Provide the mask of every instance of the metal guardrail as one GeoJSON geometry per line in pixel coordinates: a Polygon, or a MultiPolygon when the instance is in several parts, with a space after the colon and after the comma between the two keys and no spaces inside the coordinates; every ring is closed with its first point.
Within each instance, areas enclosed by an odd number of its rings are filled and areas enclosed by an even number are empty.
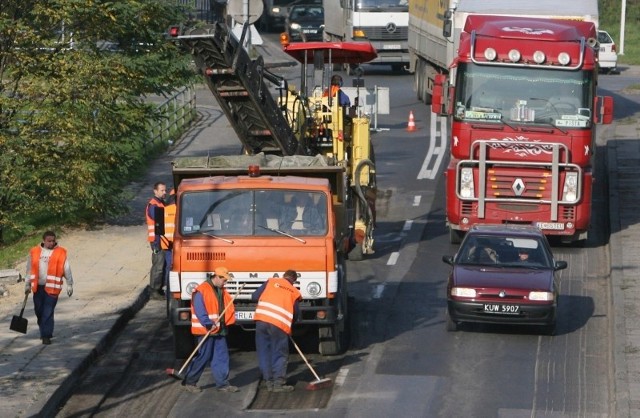
{"type": "Polygon", "coordinates": [[[186,86],[179,90],[172,96],[157,105],[157,111],[162,117],[159,121],[155,121],[150,124],[148,137],[145,146],[153,144],[165,143],[176,138],[189,126],[196,116],[196,98],[195,89],[192,84],[191,86],[186,86]]]}

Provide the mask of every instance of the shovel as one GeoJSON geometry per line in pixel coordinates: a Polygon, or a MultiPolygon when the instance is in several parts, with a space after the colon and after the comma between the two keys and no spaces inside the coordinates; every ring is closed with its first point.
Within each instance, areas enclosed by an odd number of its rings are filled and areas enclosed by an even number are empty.
{"type": "Polygon", "coordinates": [[[19,316],[13,316],[10,326],[10,330],[22,333],[22,334],[26,334],[27,330],[28,320],[25,318],[23,318],[23,315],[29,294],[26,292],[22,308],[19,316]]]}

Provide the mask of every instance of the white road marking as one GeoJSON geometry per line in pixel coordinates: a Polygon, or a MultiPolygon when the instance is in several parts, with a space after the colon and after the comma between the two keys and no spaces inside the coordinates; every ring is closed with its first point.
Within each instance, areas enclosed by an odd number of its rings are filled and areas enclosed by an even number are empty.
{"type": "Polygon", "coordinates": [[[421,196],[419,194],[418,196],[414,196],[413,206],[415,207],[420,205],[421,200],[421,196]]]}
{"type": "Polygon", "coordinates": [[[413,220],[406,220],[403,226],[402,231],[409,231],[411,229],[413,222],[413,220]]]}
{"type": "Polygon", "coordinates": [[[445,117],[439,117],[433,116],[430,121],[430,137],[429,146],[426,157],[418,174],[417,179],[434,179],[438,173],[441,164],[446,152],[447,134],[447,121],[445,117]],[[440,122],[440,130],[437,129],[438,121],[440,122]],[[433,164],[431,170],[429,167],[431,164],[433,160],[433,164]]]}
{"type": "Polygon", "coordinates": [[[390,256],[388,261],[387,264],[388,265],[394,265],[396,264],[399,257],[399,252],[393,252],[390,256]]]}
{"type": "Polygon", "coordinates": [[[385,288],[386,284],[383,283],[375,286],[374,291],[372,297],[372,299],[379,299],[381,298],[385,288]]]}
{"type": "Polygon", "coordinates": [[[346,379],[349,372],[349,368],[341,368],[336,376],[335,381],[335,385],[338,386],[342,386],[344,383],[346,379]]]}

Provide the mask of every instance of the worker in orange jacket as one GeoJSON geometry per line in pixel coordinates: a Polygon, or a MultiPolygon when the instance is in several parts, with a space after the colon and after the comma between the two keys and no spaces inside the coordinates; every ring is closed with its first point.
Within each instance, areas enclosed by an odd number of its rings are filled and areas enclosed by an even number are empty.
{"type": "Polygon", "coordinates": [[[228,380],[229,370],[229,355],[226,337],[229,326],[235,323],[235,311],[232,298],[223,286],[230,277],[227,267],[216,267],[213,275],[195,289],[192,295],[191,314],[192,321],[191,332],[197,337],[199,342],[208,334],[207,340],[201,345],[197,354],[187,369],[182,385],[187,391],[196,393],[201,391],[197,383],[205,368],[209,363],[218,392],[238,392],[238,388],[230,384],[228,380]],[[220,314],[224,311],[224,315],[220,314]]]}
{"type": "Polygon", "coordinates": [[[164,292],[163,287],[164,283],[165,255],[165,251],[162,247],[161,236],[156,234],[156,224],[164,223],[164,218],[156,215],[156,212],[161,213],[155,209],[165,207],[166,184],[162,182],[156,182],[153,191],[154,195],[147,204],[145,212],[147,227],[147,237],[152,253],[152,263],[150,271],[150,280],[149,285],[150,297],[156,299],[164,299],[164,292]]]}
{"type": "Polygon", "coordinates": [[[36,314],[42,343],[46,345],[51,344],[54,328],[54,312],[63,284],[63,278],[67,283],[67,293],[70,298],[73,293],[73,279],[65,248],[58,246],[56,240],[56,234],[52,231],[46,231],[43,235],[41,244],[32,248],[27,258],[25,293],[33,292],[34,309],[36,314]]]}
{"type": "Polygon", "coordinates": [[[287,269],[282,278],[274,277],[268,280],[252,294],[252,300],[258,302],[254,317],[256,324],[256,347],[260,369],[268,391],[273,392],[289,392],[294,390],[293,386],[286,384],[286,372],[288,363],[289,345],[289,339],[294,318],[298,315],[298,301],[302,298],[299,290],[293,286],[297,279],[297,271],[287,269]]]}

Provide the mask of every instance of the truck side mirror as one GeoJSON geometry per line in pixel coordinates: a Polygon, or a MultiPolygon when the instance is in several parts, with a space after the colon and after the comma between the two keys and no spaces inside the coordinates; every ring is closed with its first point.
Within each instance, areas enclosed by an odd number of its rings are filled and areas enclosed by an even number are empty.
{"type": "Polygon", "coordinates": [[[613,119],[613,98],[610,96],[598,96],[595,98],[594,111],[594,122],[600,124],[611,124],[613,119]]]}
{"type": "Polygon", "coordinates": [[[434,82],[432,94],[431,109],[432,112],[438,115],[445,115],[446,113],[444,106],[446,101],[445,92],[445,86],[447,78],[445,74],[436,74],[434,78],[434,82]]]}

